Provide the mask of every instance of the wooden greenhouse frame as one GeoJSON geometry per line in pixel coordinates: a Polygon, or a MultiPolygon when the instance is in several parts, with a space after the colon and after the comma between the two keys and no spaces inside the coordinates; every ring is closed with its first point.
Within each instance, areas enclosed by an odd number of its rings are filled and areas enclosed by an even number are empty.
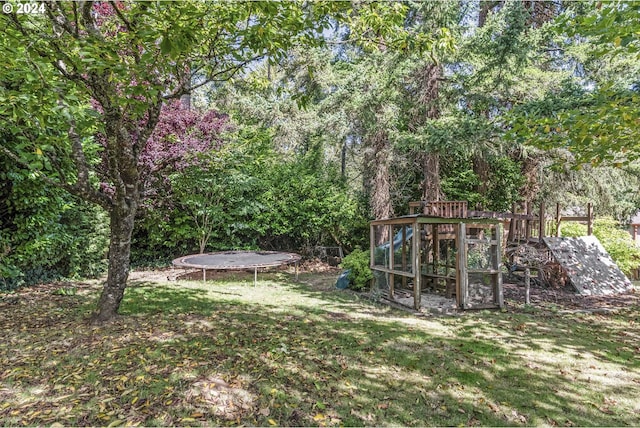
{"type": "Polygon", "coordinates": [[[502,222],[496,219],[480,218],[446,218],[415,214],[396,218],[372,221],[370,225],[370,240],[371,268],[375,274],[374,286],[386,289],[389,300],[396,301],[396,282],[400,282],[398,287],[413,296],[413,309],[420,310],[423,291],[443,292],[450,298],[454,296],[458,307],[464,309],[496,308],[504,306],[501,269],[502,243],[502,222]]]}

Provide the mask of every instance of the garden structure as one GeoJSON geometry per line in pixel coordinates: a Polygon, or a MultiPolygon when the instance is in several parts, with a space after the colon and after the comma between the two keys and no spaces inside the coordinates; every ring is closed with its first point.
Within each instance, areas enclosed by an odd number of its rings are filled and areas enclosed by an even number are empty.
{"type": "Polygon", "coordinates": [[[423,291],[444,292],[447,297],[455,297],[457,306],[464,309],[493,308],[503,306],[501,270],[501,255],[502,223],[496,219],[476,219],[457,217],[446,218],[420,214],[413,214],[402,217],[373,221],[370,226],[371,268],[374,272],[376,286],[384,292],[390,300],[397,301],[396,294],[409,295],[413,298],[413,309],[420,310],[423,291]]]}
{"type": "Polygon", "coordinates": [[[515,206],[510,213],[468,210],[466,201],[421,201],[409,203],[410,215],[373,221],[370,226],[371,268],[374,272],[376,286],[391,300],[400,303],[407,300],[396,295],[410,296],[413,301],[412,308],[420,309],[423,292],[432,292],[456,299],[456,306],[463,309],[503,307],[502,278],[502,254],[506,255],[511,270],[534,268],[540,275],[542,266],[554,265],[578,293],[606,295],[628,291],[631,284],[592,234],[593,215],[591,203],[587,205],[585,216],[561,216],[560,206],[556,205],[555,216],[547,214],[544,203],[540,205],[538,213],[534,214],[530,204],[526,205],[524,213],[518,213],[515,206]],[[571,238],[559,237],[562,223],[569,221],[582,222],[587,224],[587,237],[571,238]],[[528,256],[535,252],[535,263],[531,265],[532,257],[523,257],[523,248],[528,256]]]}
{"type": "Polygon", "coordinates": [[[640,211],[639,211],[631,218],[630,227],[630,231],[633,241],[637,243],[636,244],[640,245],[640,211]]]}

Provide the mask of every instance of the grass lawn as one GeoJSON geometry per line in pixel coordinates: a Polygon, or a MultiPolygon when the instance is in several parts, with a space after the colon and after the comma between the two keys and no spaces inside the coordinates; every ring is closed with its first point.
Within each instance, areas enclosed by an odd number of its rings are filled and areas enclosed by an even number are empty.
{"type": "Polygon", "coordinates": [[[127,290],[120,312],[125,316],[108,325],[94,328],[86,322],[99,294],[99,284],[77,284],[77,293],[55,294],[56,287],[39,287],[0,297],[0,323],[3,337],[0,349],[0,421],[2,425],[190,425],[287,425],[291,426],[376,425],[492,425],[583,425],[607,426],[640,425],[640,308],[608,314],[565,314],[537,309],[471,312],[455,317],[420,317],[373,303],[352,293],[332,290],[329,279],[306,273],[298,284],[281,274],[261,275],[257,288],[252,286],[252,275],[217,282],[133,282],[127,290]]]}

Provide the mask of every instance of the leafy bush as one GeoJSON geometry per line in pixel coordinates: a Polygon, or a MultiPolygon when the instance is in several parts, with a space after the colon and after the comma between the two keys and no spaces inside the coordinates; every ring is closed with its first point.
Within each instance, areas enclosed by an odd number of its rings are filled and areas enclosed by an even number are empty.
{"type": "MultiPolygon", "coordinates": [[[[594,220],[593,229],[593,233],[598,239],[617,265],[626,275],[630,275],[633,270],[640,267],[640,249],[636,246],[628,232],[620,227],[617,221],[608,217],[594,220]]],[[[579,223],[562,224],[561,231],[562,236],[570,237],[587,236],[587,226],[579,223]]]]}
{"type": "Polygon", "coordinates": [[[368,287],[373,277],[373,273],[369,266],[370,266],[370,256],[369,252],[362,251],[361,249],[357,248],[344,258],[341,264],[341,267],[350,271],[348,277],[352,285],[352,289],[360,291],[368,287]]]}
{"type": "Polygon", "coordinates": [[[63,278],[89,277],[98,275],[106,269],[106,257],[108,245],[108,219],[103,210],[73,198],[59,189],[42,186],[34,176],[17,172],[8,172],[5,176],[11,180],[11,187],[2,193],[2,204],[5,213],[0,224],[0,289],[9,290],[16,288],[63,278]]]}
{"type": "Polygon", "coordinates": [[[244,248],[249,249],[259,248],[297,251],[304,247],[340,244],[348,248],[352,243],[351,238],[357,235],[368,236],[368,222],[356,199],[351,195],[335,166],[325,161],[322,145],[313,146],[305,152],[285,158],[274,149],[270,132],[262,130],[244,129],[222,148],[204,156],[197,167],[176,171],[166,178],[170,188],[160,205],[154,204],[152,210],[142,210],[134,234],[132,254],[134,264],[153,262],[153,258],[168,260],[181,254],[193,252],[244,248]]]}

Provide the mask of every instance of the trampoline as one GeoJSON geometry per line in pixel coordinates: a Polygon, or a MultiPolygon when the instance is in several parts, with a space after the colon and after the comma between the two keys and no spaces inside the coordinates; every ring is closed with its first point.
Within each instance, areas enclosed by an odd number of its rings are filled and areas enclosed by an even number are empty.
{"type": "Polygon", "coordinates": [[[254,287],[257,282],[257,272],[258,268],[272,267],[295,263],[296,281],[298,278],[298,263],[301,258],[299,254],[271,251],[225,251],[219,252],[189,255],[175,259],[172,263],[174,267],[201,269],[203,274],[203,281],[206,281],[206,270],[235,270],[254,269],[254,287]]]}

